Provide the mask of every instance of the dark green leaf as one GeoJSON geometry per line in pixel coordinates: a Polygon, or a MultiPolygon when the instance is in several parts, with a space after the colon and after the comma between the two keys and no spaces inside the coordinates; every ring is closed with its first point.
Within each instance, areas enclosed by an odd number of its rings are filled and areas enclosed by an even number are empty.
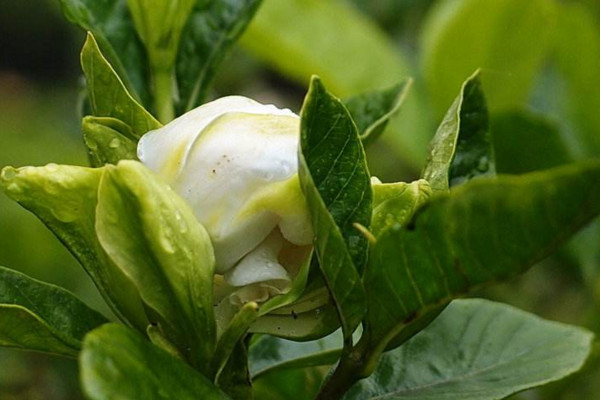
{"type": "Polygon", "coordinates": [[[107,321],[103,316],[88,307],[71,293],[59,287],[38,281],[18,272],[0,266],[0,346],[4,346],[51,353],[64,356],[76,357],[78,353],[85,334],[107,321]]]}
{"type": "Polygon", "coordinates": [[[149,104],[147,60],[144,49],[135,31],[126,1],[122,0],[60,0],[63,12],[67,19],[84,30],[90,32],[96,37],[103,52],[110,63],[129,91],[145,105],[149,104]]]}
{"type": "Polygon", "coordinates": [[[126,400],[158,400],[173,399],[184,400],[207,399],[225,399],[229,398],[206,378],[183,362],[148,342],[139,334],[123,326],[115,324],[108,324],[86,335],[80,359],[81,377],[84,394],[91,400],[121,399],[126,400]]]}
{"type": "Polygon", "coordinates": [[[253,391],[255,399],[284,400],[299,400],[314,399],[319,391],[319,388],[327,371],[326,367],[313,367],[301,369],[287,369],[277,370],[267,374],[262,375],[257,379],[253,380],[253,391]]]}
{"type": "Polygon", "coordinates": [[[213,250],[208,234],[195,217],[188,205],[165,184],[160,181],[141,163],[134,161],[121,161],[117,166],[107,165],[98,190],[98,205],[96,209],[96,229],[99,240],[106,252],[115,263],[131,280],[139,292],[151,322],[156,324],[167,339],[171,341],[189,361],[199,368],[206,368],[214,349],[216,332],[212,302],[212,291],[214,260],[213,250]]]}
{"type": "Polygon", "coordinates": [[[118,119],[131,127],[134,137],[138,138],[150,130],[159,128],[161,124],[132,97],[113,68],[101,52],[92,34],[89,33],[81,53],[81,63],[87,82],[90,103],[95,116],[100,117],[110,117],[118,119]]]}
{"type": "Polygon", "coordinates": [[[137,159],[137,141],[132,138],[133,134],[130,127],[118,119],[106,117],[96,117],[88,116],[83,119],[82,128],[85,143],[88,149],[91,164],[95,167],[100,167],[107,163],[116,164],[123,159],[137,159]]]}
{"type": "Polygon", "coordinates": [[[95,230],[98,185],[104,170],[72,166],[61,166],[50,164],[44,167],[27,167],[16,169],[7,166],[2,172],[0,183],[7,195],[37,216],[61,241],[83,266],[115,314],[122,320],[130,323],[141,331],[145,331],[148,324],[143,307],[135,286],[110,259],[98,241],[95,230]]]}
{"type": "Polygon", "coordinates": [[[367,338],[381,346],[388,342],[409,323],[416,321],[450,300],[489,283],[517,275],[548,255],[580,228],[600,213],[600,187],[591,183],[600,181],[600,162],[588,163],[514,177],[502,177],[492,180],[475,180],[431,199],[405,227],[397,226],[387,230],[372,247],[370,262],[364,277],[369,304],[367,317],[367,338]]]}
{"type": "Polygon", "coordinates": [[[550,121],[541,116],[522,110],[524,111],[512,111],[498,114],[493,119],[493,140],[496,159],[496,165],[499,173],[518,174],[547,169],[569,163],[573,160],[558,127],[550,121]]]}
{"type": "Polygon", "coordinates": [[[452,186],[463,183],[477,176],[495,174],[495,167],[488,112],[478,71],[463,83],[460,93],[447,113],[430,145],[430,153],[422,177],[429,182],[434,191],[446,190],[452,186]]]}
{"type": "Polygon", "coordinates": [[[179,112],[183,113],[192,109],[204,102],[207,93],[208,87],[220,64],[232,46],[245,29],[263,0],[214,0],[212,1],[197,1],[182,36],[176,64],[176,72],[180,99],[179,112]]]}
{"type": "Polygon", "coordinates": [[[436,2],[430,11],[422,29],[423,35],[421,42],[423,75],[432,98],[436,116],[442,116],[455,95],[456,89],[472,71],[480,67],[487,73],[484,86],[491,111],[502,111],[518,106],[527,101],[535,78],[545,59],[552,43],[553,26],[557,15],[555,2],[540,0],[500,0],[496,1],[464,0],[460,1],[445,0],[436,2]]]}
{"type": "Polygon", "coordinates": [[[241,340],[236,343],[231,355],[218,379],[218,386],[230,396],[233,400],[245,400],[252,399],[252,386],[248,366],[248,355],[245,340],[241,340]]]}
{"type": "Polygon", "coordinates": [[[343,338],[340,330],[328,336],[315,341],[303,342],[294,342],[266,335],[259,338],[256,342],[251,345],[249,353],[250,373],[254,379],[263,374],[276,369],[300,368],[313,366],[330,365],[334,364],[339,358],[342,348],[343,338]]]}
{"type": "Polygon", "coordinates": [[[355,385],[343,398],[349,400],[369,399],[462,400],[491,400],[504,398],[514,393],[560,379],[578,370],[589,354],[593,335],[583,329],[544,320],[509,306],[484,300],[455,300],[430,326],[399,348],[383,355],[373,375],[355,385]]]}
{"type": "Polygon", "coordinates": [[[359,134],[365,146],[375,141],[384,131],[391,117],[397,113],[405,99],[409,89],[412,83],[412,79],[406,79],[405,81],[390,88],[385,90],[373,91],[365,93],[346,99],[344,102],[353,119],[357,126],[359,134]]]}
{"type": "MultiPolygon", "coordinates": [[[[428,182],[422,179],[409,184],[401,182],[389,184],[382,184],[374,182],[372,186],[374,198],[373,203],[373,215],[371,225],[371,230],[375,241],[388,230],[393,228],[398,229],[404,227],[413,217],[419,208],[427,203],[431,195],[431,188],[428,182]]],[[[427,311],[406,322],[396,331],[382,343],[379,343],[379,349],[375,343],[382,338],[376,335],[368,337],[375,349],[374,354],[386,348],[394,348],[408,339],[425,327],[443,310],[444,306],[439,306],[427,311]]],[[[367,297],[372,296],[376,299],[378,295],[376,286],[368,278],[373,271],[367,270],[365,274],[365,288],[367,292],[367,297]]],[[[371,301],[371,308],[366,312],[370,314],[382,312],[381,307],[388,307],[383,302],[377,305],[375,301],[371,301]]],[[[367,333],[372,334],[376,329],[367,328],[367,333]]]]}
{"type": "MultiPolygon", "coordinates": [[[[518,174],[547,169],[572,162],[576,152],[569,151],[571,140],[565,136],[565,129],[559,129],[558,124],[544,117],[525,110],[505,112],[495,115],[492,121],[494,146],[498,171],[502,173],[518,174]]],[[[574,237],[563,250],[562,255],[574,260],[579,266],[583,275],[585,284],[594,287],[600,270],[600,221],[596,220],[593,224],[574,237]]]]}
{"type": "Polygon", "coordinates": [[[318,78],[314,76],[301,113],[301,134],[299,160],[299,173],[302,189],[307,201],[316,238],[315,246],[321,269],[330,292],[336,304],[345,336],[348,339],[360,322],[365,311],[365,296],[359,274],[366,262],[368,241],[354,225],[370,226],[372,195],[369,174],[361,141],[351,117],[341,101],[329,93],[318,78]]]}

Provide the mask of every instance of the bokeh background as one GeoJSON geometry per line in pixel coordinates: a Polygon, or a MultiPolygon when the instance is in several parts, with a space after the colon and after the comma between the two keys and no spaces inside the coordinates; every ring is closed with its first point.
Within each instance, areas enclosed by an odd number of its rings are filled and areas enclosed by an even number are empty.
{"type": "MultiPolygon", "coordinates": [[[[409,76],[414,78],[413,88],[399,116],[392,121],[383,139],[368,152],[372,172],[384,181],[410,180],[416,178],[424,161],[427,143],[466,76],[481,67],[490,110],[499,172],[517,174],[600,156],[600,4],[599,0],[265,0],[254,21],[219,71],[211,97],[238,93],[298,111],[311,73],[318,74],[340,98],[392,85],[409,76]]],[[[62,18],[58,0],[15,1],[0,0],[0,167],[57,163],[85,165],[87,160],[80,132],[81,84],[78,54],[85,35],[62,18]]],[[[596,221],[550,258],[517,279],[501,284],[476,295],[510,303],[549,319],[585,326],[600,335],[600,223],[596,221]]],[[[34,217],[0,193],[0,264],[23,272],[38,279],[66,287],[95,308],[110,315],[88,277],[56,239],[34,217]]],[[[0,399],[80,399],[76,361],[0,348],[0,399]]],[[[600,354],[595,352],[581,373],[545,389],[528,391],[514,397],[525,399],[600,399],[600,354]]],[[[326,368],[266,375],[257,385],[257,399],[305,399],[317,388],[326,368]]]]}

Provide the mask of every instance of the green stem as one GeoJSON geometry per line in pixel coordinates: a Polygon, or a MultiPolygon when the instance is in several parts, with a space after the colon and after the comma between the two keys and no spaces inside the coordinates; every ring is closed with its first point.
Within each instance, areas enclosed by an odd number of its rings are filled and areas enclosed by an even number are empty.
{"type": "Polygon", "coordinates": [[[333,373],[321,388],[315,400],[331,400],[340,399],[350,388],[353,384],[359,380],[357,371],[356,364],[347,361],[347,359],[342,358],[340,362],[333,373]]]}
{"type": "Polygon", "coordinates": [[[368,341],[363,337],[355,347],[347,351],[343,352],[338,365],[333,373],[326,381],[317,395],[316,400],[329,400],[340,399],[350,388],[356,382],[371,375],[378,360],[380,352],[374,352],[369,350],[368,341]]]}
{"type": "Polygon", "coordinates": [[[173,89],[173,83],[172,70],[153,69],[153,76],[154,103],[158,118],[161,123],[165,124],[174,119],[174,108],[172,91],[173,89]]]}

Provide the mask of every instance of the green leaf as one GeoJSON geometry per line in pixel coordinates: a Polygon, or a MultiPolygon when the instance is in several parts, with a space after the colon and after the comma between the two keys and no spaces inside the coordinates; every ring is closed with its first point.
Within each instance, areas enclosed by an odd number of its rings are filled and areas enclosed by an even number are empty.
{"type": "Polygon", "coordinates": [[[423,72],[437,115],[441,116],[454,97],[456,88],[477,68],[482,68],[486,73],[485,89],[491,110],[495,111],[506,110],[527,101],[534,79],[542,65],[550,47],[556,14],[554,2],[539,0],[524,1],[520,0],[497,0],[492,2],[484,0],[444,0],[437,3],[431,10],[423,26],[421,42],[423,72]]]}
{"type": "Polygon", "coordinates": [[[92,33],[88,35],[81,53],[81,63],[87,82],[90,103],[95,116],[100,117],[110,117],[118,119],[130,126],[135,138],[139,138],[148,131],[159,128],[161,124],[132,97],[115,71],[101,52],[92,33]]]}
{"type": "Polygon", "coordinates": [[[92,33],[98,41],[102,51],[130,93],[144,104],[148,105],[150,101],[150,96],[148,92],[148,76],[146,55],[142,44],[136,34],[126,2],[122,0],[59,0],[64,14],[67,19],[84,30],[92,33]]]}
{"type": "Polygon", "coordinates": [[[300,298],[304,292],[306,287],[313,258],[311,253],[301,266],[291,285],[291,287],[287,293],[273,297],[261,305],[259,311],[259,317],[267,314],[273,310],[292,304],[300,298]]]}
{"type": "Polygon", "coordinates": [[[447,308],[430,326],[399,348],[383,355],[373,375],[353,386],[343,399],[349,400],[370,399],[467,400],[490,400],[504,398],[514,393],[560,379],[578,370],[589,355],[593,334],[583,329],[544,320],[510,306],[479,299],[453,301],[447,308]]]}
{"type": "Polygon", "coordinates": [[[304,295],[297,301],[287,306],[276,309],[265,315],[260,317],[256,322],[251,325],[249,331],[253,333],[262,333],[297,341],[305,341],[318,339],[323,337],[338,329],[340,325],[336,307],[332,304],[328,294],[326,288],[321,288],[314,291],[310,291],[304,295]]]}
{"type": "Polygon", "coordinates": [[[86,336],[80,358],[81,380],[84,393],[89,400],[124,399],[134,400],[145,399],[150,400],[179,399],[183,400],[204,399],[227,399],[228,397],[202,375],[180,360],[170,355],[144,339],[140,334],[118,324],[107,324],[86,336]]]}
{"type": "Polygon", "coordinates": [[[492,121],[493,131],[493,143],[498,173],[519,174],[556,167],[574,161],[557,125],[542,116],[523,110],[500,113],[494,116],[492,121]]]}
{"type": "Polygon", "coordinates": [[[195,0],[156,0],[152,1],[140,0],[127,0],[136,31],[146,49],[152,70],[172,71],[178,51],[182,31],[194,6],[195,0]]]}
{"type": "Polygon", "coordinates": [[[600,94],[597,89],[600,85],[600,75],[597,70],[600,63],[600,23],[598,17],[593,14],[591,9],[582,4],[574,3],[560,3],[556,40],[556,46],[554,55],[559,69],[567,84],[569,114],[575,123],[581,150],[584,156],[596,157],[600,156],[600,104],[600,94]]]}
{"type": "Polygon", "coordinates": [[[83,266],[112,310],[122,321],[127,322],[144,332],[148,324],[143,307],[135,286],[109,258],[98,241],[95,230],[96,218],[97,193],[99,182],[104,170],[72,166],[60,166],[53,163],[43,167],[27,167],[16,169],[9,167],[3,169],[0,181],[2,187],[7,195],[37,216],[61,241],[83,266]]]}
{"type": "Polygon", "coordinates": [[[222,372],[219,376],[217,382],[219,387],[229,395],[233,400],[245,400],[252,399],[252,384],[248,368],[248,353],[246,347],[245,340],[239,340],[236,344],[229,359],[222,372]]]}
{"type": "Polygon", "coordinates": [[[487,284],[517,275],[547,256],[574,233],[600,213],[600,188],[592,183],[600,180],[600,162],[592,162],[514,177],[508,176],[487,180],[475,180],[454,189],[446,194],[439,194],[420,209],[408,225],[389,228],[372,247],[369,264],[364,277],[369,306],[366,318],[366,340],[382,348],[409,324],[413,323],[450,300],[487,284]]]}
{"type": "Polygon", "coordinates": [[[422,177],[427,180],[434,191],[444,191],[455,185],[463,183],[477,176],[495,174],[495,168],[488,112],[478,71],[464,82],[460,93],[448,111],[436,133],[430,145],[430,153],[422,177]]]}
{"type": "Polygon", "coordinates": [[[294,369],[289,369],[274,371],[273,373],[262,375],[257,379],[253,381],[253,387],[254,399],[285,400],[298,400],[315,399],[322,381],[326,372],[323,368],[314,367],[316,368],[294,369]]]}
{"type": "Polygon", "coordinates": [[[211,369],[212,376],[219,376],[232,354],[237,343],[242,341],[249,327],[256,319],[258,315],[258,304],[254,302],[248,302],[242,306],[240,310],[237,312],[221,334],[219,338],[214,352],[213,363],[211,369]]]}
{"type": "Polygon", "coordinates": [[[148,325],[146,332],[149,339],[153,344],[175,357],[180,359],[185,360],[185,359],[178,349],[166,338],[157,325],[148,325]]]}
{"type": "Polygon", "coordinates": [[[346,99],[344,103],[357,126],[358,131],[365,146],[375,141],[384,131],[391,117],[397,113],[402,105],[412,84],[412,79],[406,79],[403,82],[385,90],[372,91],[346,99]]]}
{"type": "Polygon", "coordinates": [[[373,197],[373,212],[370,229],[375,238],[379,237],[384,231],[394,226],[404,226],[412,217],[419,207],[427,202],[431,194],[431,189],[428,182],[422,179],[411,183],[407,183],[401,182],[388,184],[372,183],[373,197]]]}
{"type": "Polygon", "coordinates": [[[194,366],[205,369],[214,349],[216,330],[212,302],[212,291],[214,260],[213,250],[208,234],[200,224],[187,204],[165,184],[161,182],[141,163],[134,161],[122,161],[117,166],[107,165],[98,190],[98,205],[96,211],[96,229],[99,240],[108,255],[137,288],[147,311],[148,317],[194,366]]]}
{"type": "Polygon", "coordinates": [[[343,339],[341,331],[338,331],[328,336],[315,341],[303,342],[295,342],[266,335],[259,338],[250,346],[249,357],[250,372],[254,380],[264,374],[274,370],[309,367],[313,366],[332,365],[338,360],[342,350],[343,339]]]}
{"type": "MultiPolygon", "coordinates": [[[[387,231],[393,228],[398,229],[406,226],[412,219],[419,208],[427,203],[432,193],[431,187],[427,181],[422,179],[409,184],[401,182],[389,184],[372,183],[373,197],[373,215],[370,229],[374,237],[375,242],[387,231]]],[[[440,306],[431,309],[402,324],[391,336],[386,338],[382,343],[377,344],[386,332],[376,333],[376,329],[371,329],[367,326],[367,336],[374,348],[375,354],[385,348],[394,348],[411,337],[430,323],[443,310],[444,306],[440,306]]],[[[388,306],[384,302],[377,305],[378,289],[378,283],[368,280],[372,273],[376,272],[377,268],[365,271],[365,288],[367,292],[367,297],[374,297],[366,314],[381,313],[388,306]]]]}
{"type": "Polygon", "coordinates": [[[316,238],[315,248],[326,284],[336,304],[345,337],[349,339],[365,313],[365,296],[359,274],[366,262],[368,241],[354,225],[370,226],[372,195],[369,174],[361,141],[351,117],[341,101],[329,94],[318,78],[314,76],[301,113],[301,132],[299,159],[299,175],[302,189],[307,201],[316,238]]]}
{"type": "Polygon", "coordinates": [[[83,118],[82,128],[84,139],[90,159],[91,165],[95,167],[100,167],[107,163],[116,164],[123,159],[137,160],[137,142],[132,132],[130,127],[118,119],[106,117],[96,117],[88,116],[83,118]]]}
{"type": "Polygon", "coordinates": [[[50,353],[65,356],[76,357],[78,353],[85,334],[107,321],[103,316],[88,307],[71,293],[62,288],[33,279],[16,271],[0,267],[0,346],[4,346],[50,353]]]}
{"type": "MultiPolygon", "coordinates": [[[[249,51],[267,62],[279,72],[305,86],[314,73],[320,76],[334,94],[344,97],[352,96],[379,88],[389,87],[414,74],[395,43],[371,20],[346,1],[336,0],[323,1],[319,0],[265,0],[240,42],[249,51]],[[335,15],[335,23],[331,22],[335,15]]],[[[416,85],[402,107],[403,111],[398,117],[391,120],[389,128],[390,134],[383,137],[385,143],[392,146],[406,164],[416,169],[422,165],[430,136],[429,116],[420,87],[416,85]]]]}
{"type": "Polygon", "coordinates": [[[263,0],[214,0],[212,1],[197,1],[181,39],[180,50],[177,58],[176,71],[180,99],[179,112],[183,113],[192,109],[204,102],[209,86],[219,66],[232,46],[245,29],[263,0]]]}

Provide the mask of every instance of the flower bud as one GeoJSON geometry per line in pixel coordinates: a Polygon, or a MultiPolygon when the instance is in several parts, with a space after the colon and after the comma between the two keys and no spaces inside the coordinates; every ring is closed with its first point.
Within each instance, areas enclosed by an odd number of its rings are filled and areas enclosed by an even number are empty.
{"type": "Polygon", "coordinates": [[[263,105],[245,97],[230,96],[208,103],[189,112],[161,128],[147,133],[141,139],[138,146],[138,158],[161,177],[190,204],[197,218],[207,229],[215,250],[216,265],[215,270],[231,286],[237,290],[241,301],[263,301],[273,294],[286,292],[297,271],[308,255],[313,236],[307,206],[299,185],[297,156],[299,139],[299,117],[287,109],[282,110],[270,105],[263,105]]]}

